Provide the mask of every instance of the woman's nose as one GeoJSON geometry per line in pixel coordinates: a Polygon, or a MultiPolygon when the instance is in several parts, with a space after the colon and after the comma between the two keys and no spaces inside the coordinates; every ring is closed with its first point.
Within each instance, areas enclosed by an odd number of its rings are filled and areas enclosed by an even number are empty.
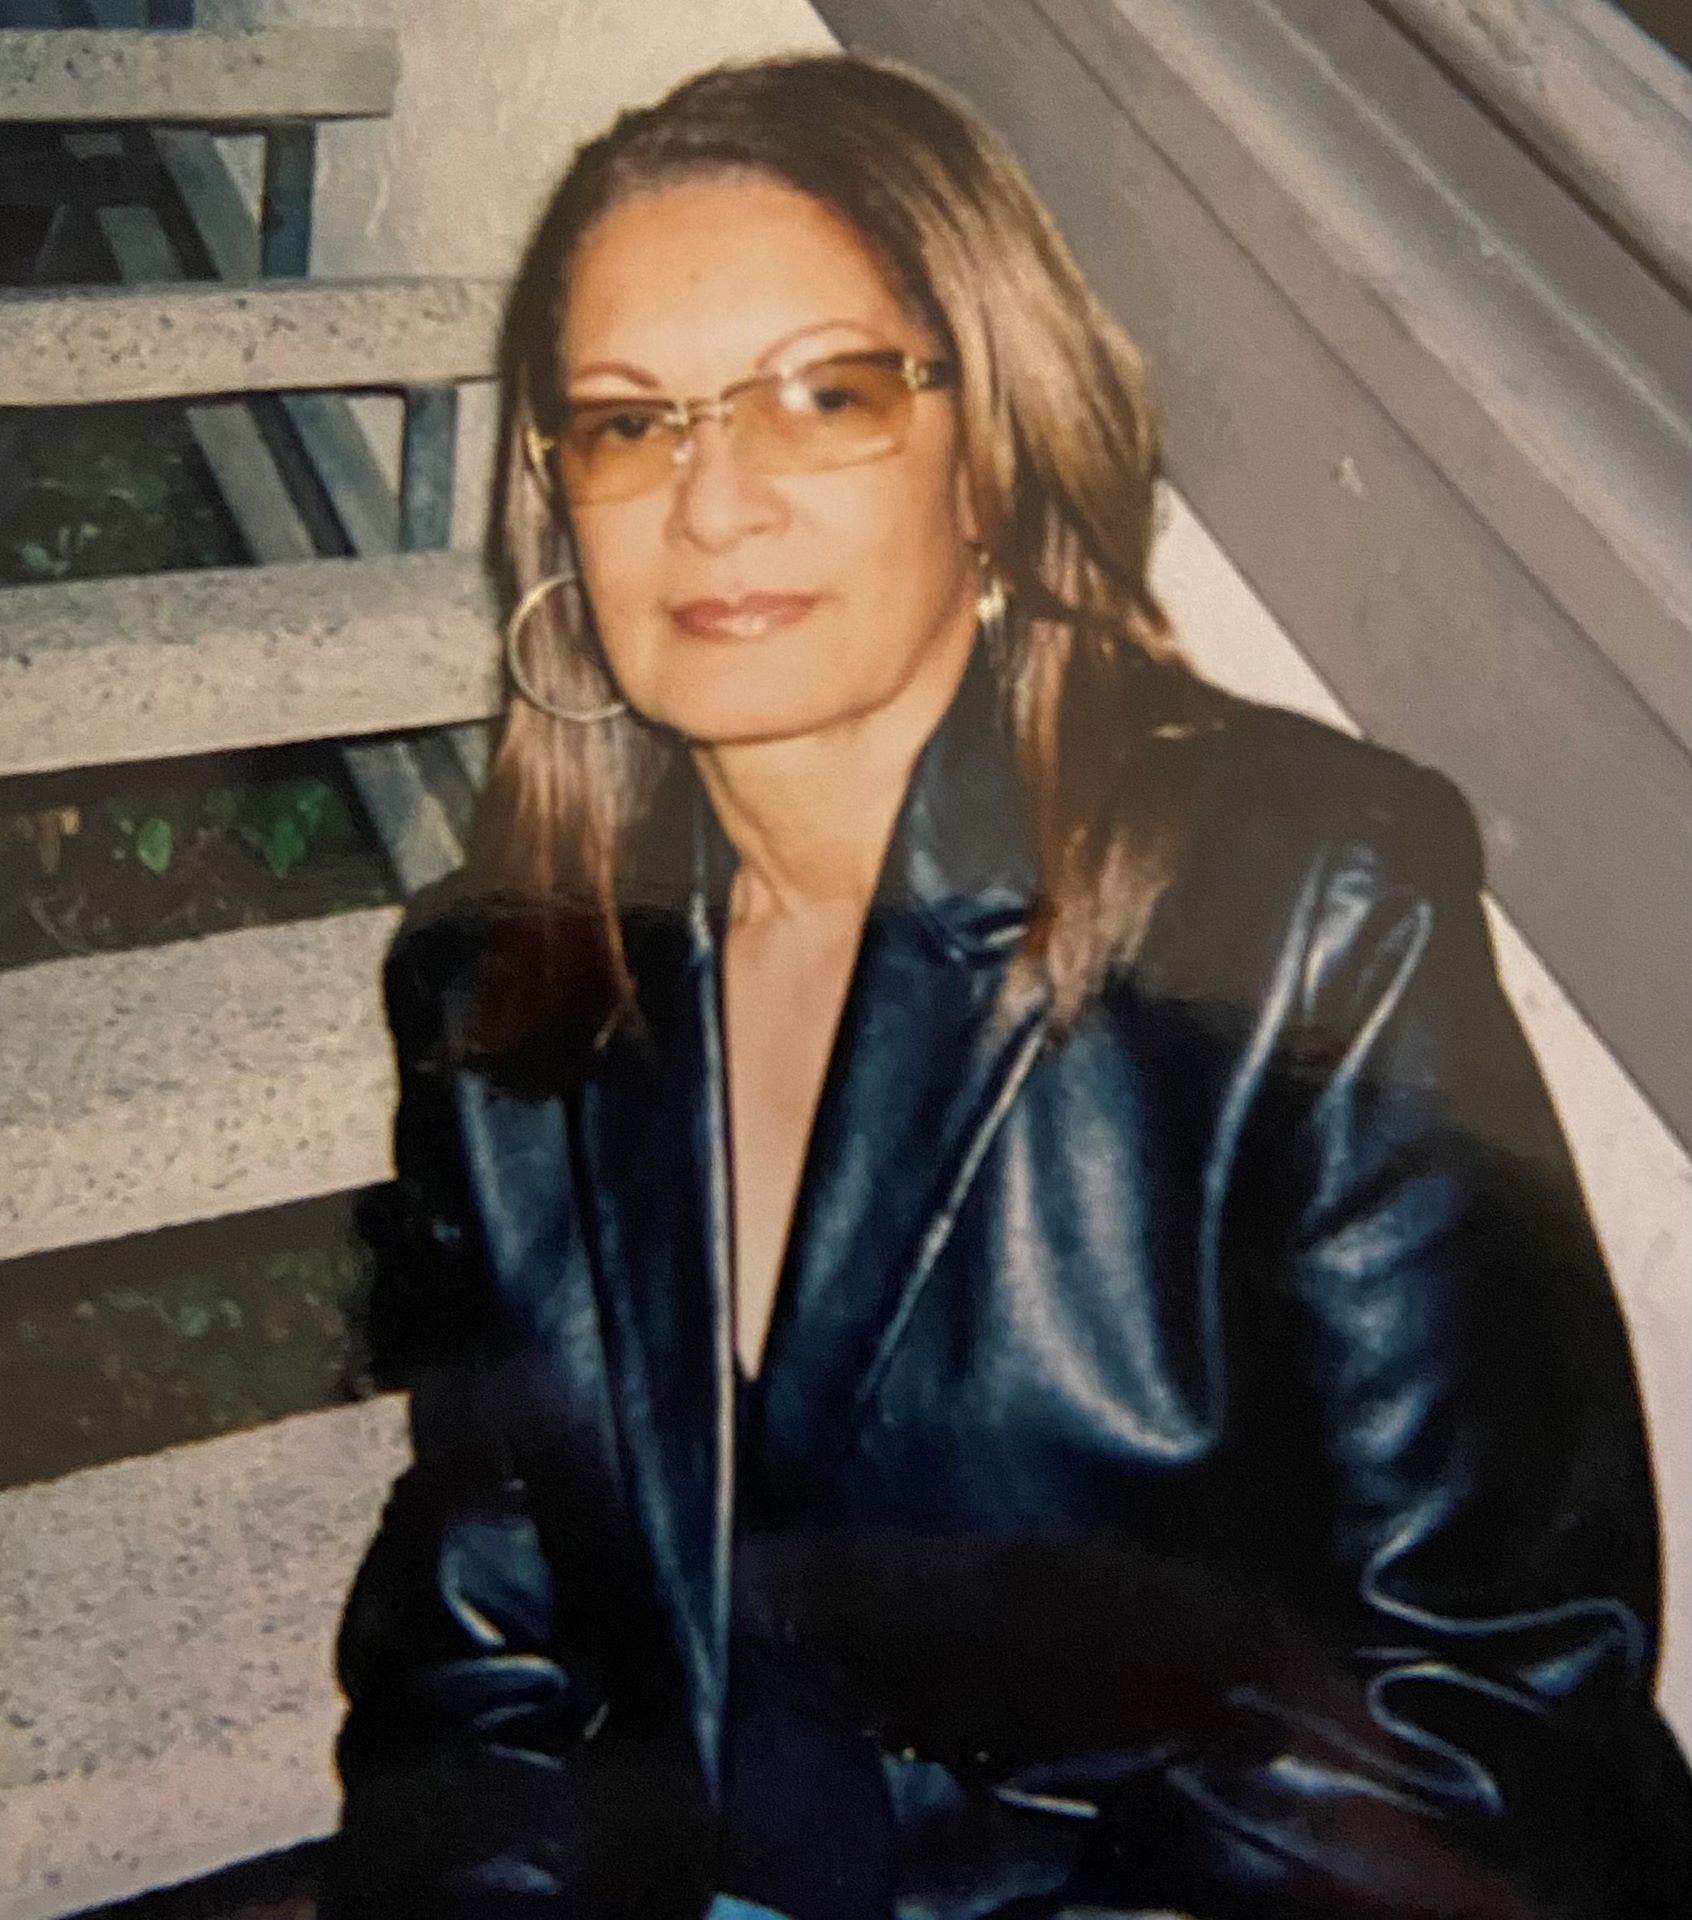
{"type": "Polygon", "coordinates": [[[754,470],[740,450],[732,419],[695,419],[678,449],[671,518],[672,529],[681,537],[708,551],[723,551],[750,534],[776,525],[785,509],[781,495],[764,475],[754,470]]]}

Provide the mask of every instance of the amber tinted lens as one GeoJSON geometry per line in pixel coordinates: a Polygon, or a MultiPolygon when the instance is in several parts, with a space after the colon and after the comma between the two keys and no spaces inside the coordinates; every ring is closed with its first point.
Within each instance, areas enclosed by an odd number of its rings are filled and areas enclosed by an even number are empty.
{"type": "Polygon", "coordinates": [[[558,474],[569,497],[585,502],[609,501],[629,497],[662,484],[672,470],[675,435],[665,423],[667,403],[617,400],[573,403],[558,445],[558,474]]]}
{"type": "Polygon", "coordinates": [[[891,454],[902,444],[913,398],[898,357],[845,356],[819,362],[745,390],[735,404],[741,444],[748,459],[761,471],[798,472],[823,470],[891,454]]]}

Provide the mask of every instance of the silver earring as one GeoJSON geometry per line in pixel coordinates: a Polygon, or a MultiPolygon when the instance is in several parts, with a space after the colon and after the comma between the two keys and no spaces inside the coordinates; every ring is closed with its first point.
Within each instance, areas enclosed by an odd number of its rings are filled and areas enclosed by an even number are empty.
{"type": "Polygon", "coordinates": [[[544,698],[531,685],[522,667],[519,655],[519,637],[523,626],[547,595],[561,587],[578,585],[579,575],[571,571],[559,571],[540,580],[521,597],[504,629],[504,661],[511,679],[519,694],[532,706],[558,719],[579,724],[589,724],[614,718],[629,711],[627,702],[619,699],[594,708],[572,709],[560,706],[544,698]]]}

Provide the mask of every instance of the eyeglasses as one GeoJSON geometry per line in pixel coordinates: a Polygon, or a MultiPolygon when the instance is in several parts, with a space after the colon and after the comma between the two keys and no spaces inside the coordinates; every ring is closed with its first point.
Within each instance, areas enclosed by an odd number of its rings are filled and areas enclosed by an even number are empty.
{"type": "Polygon", "coordinates": [[[944,360],[922,360],[897,348],[834,355],[785,371],[755,376],[728,386],[714,397],[683,402],[661,397],[566,400],[559,432],[545,435],[530,422],[525,429],[527,453],[539,476],[575,503],[598,504],[624,500],[661,487],[690,456],[695,423],[706,419],[722,422],[740,459],[759,474],[810,473],[866,462],[895,453],[903,446],[916,394],[953,384],[954,368],[944,360]]]}

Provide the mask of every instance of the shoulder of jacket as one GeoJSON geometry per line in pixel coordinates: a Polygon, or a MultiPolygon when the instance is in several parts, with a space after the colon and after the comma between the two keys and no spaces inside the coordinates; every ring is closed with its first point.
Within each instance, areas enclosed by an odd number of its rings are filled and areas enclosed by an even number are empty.
{"type": "Polygon", "coordinates": [[[1203,837],[1305,872],[1313,859],[1340,869],[1372,868],[1406,886],[1478,890],[1484,877],[1481,843],[1473,808],[1450,777],[1388,746],[1356,737],[1306,715],[1225,694],[1217,705],[1217,723],[1194,742],[1204,761],[1195,792],[1196,830],[1203,837]]]}
{"type": "Polygon", "coordinates": [[[489,941],[490,917],[486,904],[466,897],[461,885],[462,874],[455,872],[409,896],[381,964],[383,991],[390,1024],[401,1047],[426,1048],[441,1039],[448,998],[472,983],[477,964],[489,941]]]}
{"type": "Polygon", "coordinates": [[[1317,947],[1331,960],[1387,906],[1420,912],[1422,902],[1463,918],[1477,909],[1483,870],[1479,836],[1470,806],[1449,778],[1388,747],[1359,739],[1304,715],[1220,693],[1197,725],[1167,747],[1186,764],[1170,770],[1183,791],[1184,831],[1135,966],[1143,988],[1176,999],[1250,1007],[1290,961],[1288,946],[1317,947]]]}

